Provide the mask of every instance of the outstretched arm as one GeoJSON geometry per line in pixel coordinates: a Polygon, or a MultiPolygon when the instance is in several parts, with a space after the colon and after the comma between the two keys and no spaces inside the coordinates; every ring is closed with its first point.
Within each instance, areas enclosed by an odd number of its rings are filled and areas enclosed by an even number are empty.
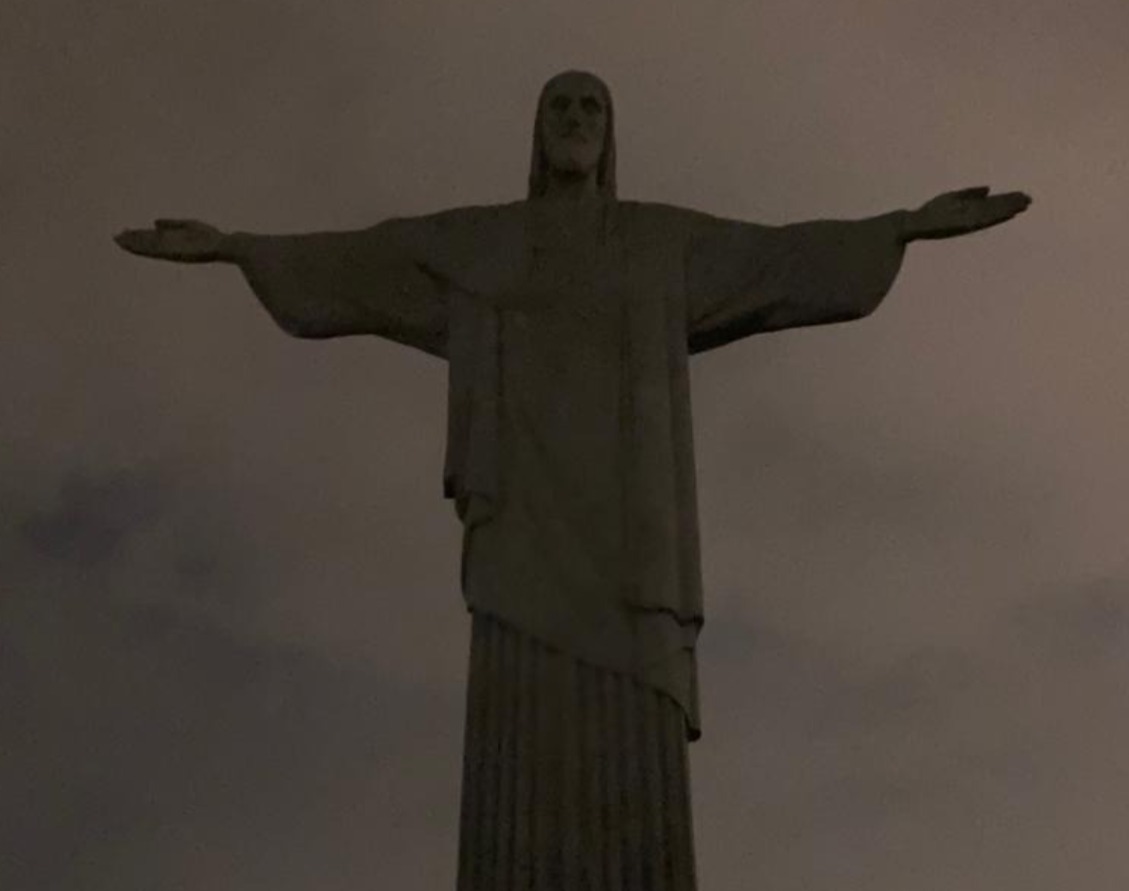
{"type": "Polygon", "coordinates": [[[224,232],[209,224],[190,220],[157,220],[153,229],[123,231],[114,239],[123,249],[145,257],[187,263],[227,262],[238,266],[263,305],[284,331],[302,338],[322,338],[355,334],[375,334],[444,357],[446,350],[446,297],[442,284],[427,272],[421,260],[430,231],[426,218],[389,220],[366,230],[279,236],[224,232]]]}
{"type": "Polygon", "coordinates": [[[907,211],[899,211],[868,219],[851,221],[819,220],[776,227],[712,218],[689,242],[686,259],[688,346],[694,354],[758,333],[854,320],[872,313],[886,294],[900,269],[904,254],[907,211]]]}
{"type": "Polygon", "coordinates": [[[687,244],[686,267],[688,341],[691,352],[705,351],[756,333],[861,319],[875,310],[889,290],[900,269],[906,245],[915,240],[953,237],[997,225],[1027,208],[1031,199],[1019,191],[991,197],[985,187],[946,192],[912,211],[902,210],[857,221],[820,220],[781,226],[765,226],[700,215],[687,244]]]}

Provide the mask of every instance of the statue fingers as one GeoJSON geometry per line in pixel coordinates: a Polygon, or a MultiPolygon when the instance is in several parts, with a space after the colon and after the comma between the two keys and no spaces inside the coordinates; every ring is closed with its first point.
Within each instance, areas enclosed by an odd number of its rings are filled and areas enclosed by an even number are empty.
{"type": "Polygon", "coordinates": [[[928,221],[917,238],[943,238],[970,233],[997,225],[1010,219],[1027,208],[1031,202],[1030,197],[1021,192],[1015,192],[991,195],[989,187],[980,186],[944,193],[923,206],[923,221],[928,221]]]}
{"type": "Polygon", "coordinates": [[[949,194],[961,199],[982,199],[987,197],[990,192],[990,187],[986,186],[979,186],[962,189],[949,194]]]}
{"type": "Polygon", "coordinates": [[[1004,194],[1000,196],[1001,200],[1005,200],[1009,207],[1013,208],[1015,213],[1021,212],[1027,209],[1032,202],[1031,197],[1023,192],[1017,191],[1004,194]]]}
{"type": "Polygon", "coordinates": [[[1008,220],[1027,209],[1031,202],[1031,198],[1020,192],[1014,192],[993,196],[990,200],[990,215],[996,223],[1008,220]]]}
{"type": "Polygon", "coordinates": [[[158,235],[152,230],[124,230],[114,237],[115,242],[124,249],[135,254],[150,255],[156,251],[158,235]]]}

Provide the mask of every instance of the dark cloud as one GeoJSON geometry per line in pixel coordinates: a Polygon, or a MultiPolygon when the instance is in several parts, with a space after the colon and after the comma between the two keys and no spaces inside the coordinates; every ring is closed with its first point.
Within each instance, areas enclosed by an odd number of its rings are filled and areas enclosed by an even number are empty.
{"type": "Polygon", "coordinates": [[[4,672],[0,700],[4,707],[2,786],[6,789],[0,843],[5,851],[0,879],[4,888],[108,889],[132,886],[194,887],[196,868],[215,860],[250,884],[287,888],[321,875],[326,887],[348,887],[349,873],[364,869],[376,880],[388,874],[355,827],[335,838],[342,820],[363,822],[366,833],[394,833],[396,826],[428,826],[437,820],[447,833],[454,815],[443,808],[456,793],[459,699],[447,690],[400,686],[359,667],[344,666],[307,651],[240,638],[210,622],[166,605],[70,602],[63,633],[50,652],[36,654],[27,645],[53,611],[41,609],[0,631],[4,672]],[[344,863],[345,872],[335,875],[333,863],[344,863]]]}
{"type": "MultiPolygon", "coordinates": [[[[977,636],[947,647],[910,645],[896,652],[844,636],[836,639],[729,615],[714,623],[702,660],[707,724],[712,732],[694,751],[701,840],[706,856],[734,863],[733,845],[749,845],[750,869],[778,875],[784,887],[802,887],[815,877],[895,887],[897,883],[990,871],[1006,883],[1048,888],[1072,873],[1060,858],[1076,844],[1054,826],[1086,824],[1099,833],[1120,812],[1110,788],[1122,789],[1122,753],[1129,726],[1122,707],[1125,665],[1124,576],[1089,583],[1030,590],[1020,607],[999,610],[977,636]],[[1058,834],[1059,844],[1031,848],[1030,839],[1058,834]],[[992,853],[1025,858],[1023,871],[992,853]],[[729,824],[739,814],[739,830],[729,824]]],[[[1109,859],[1077,869],[1098,887],[1108,887],[1106,867],[1118,857],[1106,848],[1109,859]]]]}
{"type": "Polygon", "coordinates": [[[455,851],[429,852],[404,844],[404,861],[387,862],[371,837],[453,835],[463,700],[457,686],[387,676],[349,654],[273,639],[260,624],[261,609],[274,577],[251,555],[253,538],[232,521],[231,493],[173,462],[135,469],[73,470],[60,473],[40,491],[14,481],[43,476],[41,467],[7,464],[7,512],[0,528],[0,564],[5,584],[0,606],[0,782],[6,797],[0,821],[0,887],[54,890],[155,886],[190,888],[237,880],[253,886],[351,888],[357,881],[402,883],[420,872],[451,880],[455,851]]]}
{"type": "Polygon", "coordinates": [[[1017,607],[1013,612],[1014,629],[1020,640],[1031,652],[1056,665],[1075,669],[1105,664],[1112,659],[1124,660],[1129,650],[1129,578],[1112,576],[1094,579],[1069,589],[1039,592],[1017,607]]]}
{"type": "Polygon", "coordinates": [[[21,538],[45,559],[81,565],[99,564],[113,558],[131,533],[144,525],[155,521],[160,497],[153,481],[139,479],[136,474],[120,471],[97,478],[76,471],[62,480],[53,505],[34,513],[19,524],[21,538]]]}

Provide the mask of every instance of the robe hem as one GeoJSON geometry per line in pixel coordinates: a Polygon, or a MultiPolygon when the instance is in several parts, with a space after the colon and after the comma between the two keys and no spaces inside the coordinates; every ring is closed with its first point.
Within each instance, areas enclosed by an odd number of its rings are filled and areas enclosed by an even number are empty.
{"type": "Polygon", "coordinates": [[[679,709],[683,716],[687,738],[689,742],[697,741],[702,735],[700,725],[692,720],[691,716],[685,705],[668,691],[657,685],[650,683],[631,672],[611,667],[577,655],[535,633],[529,632],[511,620],[504,618],[494,611],[466,604],[466,611],[473,615],[484,616],[514,632],[530,639],[549,650],[560,654],[578,663],[597,670],[625,677],[643,687],[659,694],[674,703],[679,709]]]}

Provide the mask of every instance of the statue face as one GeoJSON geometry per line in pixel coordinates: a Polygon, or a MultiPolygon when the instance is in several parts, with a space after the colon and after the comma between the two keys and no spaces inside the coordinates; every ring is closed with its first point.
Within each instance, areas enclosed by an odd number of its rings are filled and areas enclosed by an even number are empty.
{"type": "Polygon", "coordinates": [[[569,73],[556,77],[546,88],[540,116],[541,135],[546,157],[551,168],[558,172],[576,175],[587,175],[596,170],[604,150],[608,113],[607,102],[603,86],[597,79],[582,73],[569,73]]]}

